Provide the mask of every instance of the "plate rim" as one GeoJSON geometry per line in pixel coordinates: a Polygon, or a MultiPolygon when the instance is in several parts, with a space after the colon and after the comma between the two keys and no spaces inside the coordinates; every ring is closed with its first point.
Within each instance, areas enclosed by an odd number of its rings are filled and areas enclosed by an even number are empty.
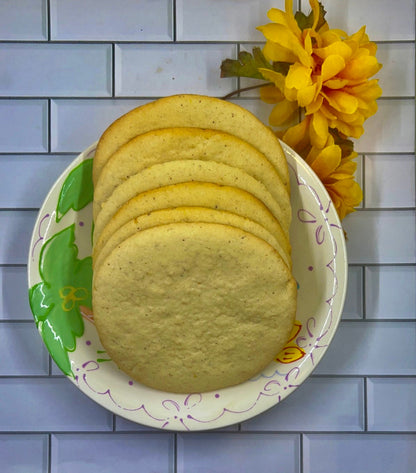
{"type": "MultiPolygon", "coordinates": [[[[179,432],[188,430],[195,431],[206,431],[234,425],[254,417],[274,407],[287,397],[308,379],[316,369],[333,340],[340,323],[345,302],[348,282],[348,262],[345,238],[342,232],[342,224],[336,211],[333,206],[332,218],[341,230],[342,235],[337,239],[338,251],[343,262],[342,281],[343,279],[342,292],[337,294],[339,310],[337,316],[332,322],[332,326],[327,345],[312,368],[307,371],[305,369],[300,375],[299,384],[289,392],[265,407],[264,406],[257,412],[238,413],[238,419],[229,419],[230,416],[224,416],[221,423],[214,421],[214,425],[196,426],[200,428],[185,428],[156,425],[151,422],[133,419],[120,410],[113,409],[80,387],[75,378],[62,373],[86,395],[95,402],[115,414],[137,424],[159,429],[179,432]]],[[[97,140],[75,157],[59,176],[50,188],[40,208],[35,221],[30,241],[27,269],[27,281],[29,289],[35,284],[31,279],[34,266],[39,265],[39,258],[32,259],[31,254],[34,242],[38,237],[37,233],[39,222],[53,194],[66,177],[74,168],[87,159],[89,154],[95,149],[98,142],[97,140]]],[[[290,156],[297,166],[302,166],[303,172],[312,176],[314,186],[319,188],[319,192],[331,203],[331,199],[325,187],[311,167],[291,148],[279,139],[286,157],[290,156]]],[[[164,393],[168,396],[176,396],[172,393],[164,393]]],[[[53,354],[46,348],[53,360],[53,354]]],[[[292,166],[292,169],[298,178],[296,171],[292,166]]],[[[34,272],[39,272],[37,267],[34,272]]],[[[335,240],[332,232],[331,237],[335,240]]]]}

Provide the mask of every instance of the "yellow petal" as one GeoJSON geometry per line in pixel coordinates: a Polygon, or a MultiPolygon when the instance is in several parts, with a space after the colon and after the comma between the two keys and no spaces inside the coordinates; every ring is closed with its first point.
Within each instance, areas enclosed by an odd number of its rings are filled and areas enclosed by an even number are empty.
{"type": "Polygon", "coordinates": [[[270,23],[256,28],[262,32],[266,39],[278,44],[290,50],[293,44],[297,39],[293,32],[290,29],[283,25],[274,23],[270,23]]]}
{"type": "Polygon", "coordinates": [[[376,44],[372,42],[368,42],[368,43],[361,45],[360,47],[364,48],[368,50],[370,55],[375,56],[377,51],[377,46],[376,44]]]}
{"type": "Polygon", "coordinates": [[[288,128],[282,137],[282,140],[291,147],[297,151],[304,148],[309,142],[309,136],[308,132],[309,128],[310,119],[311,118],[307,117],[298,124],[288,128]]]}
{"type": "Polygon", "coordinates": [[[358,101],[356,97],[343,91],[339,90],[327,90],[323,95],[333,109],[341,112],[350,114],[355,112],[358,107],[358,101]]]}
{"type": "Polygon", "coordinates": [[[366,26],[364,25],[355,33],[351,35],[350,35],[348,39],[355,41],[359,43],[362,43],[363,41],[367,42],[369,39],[365,31],[366,30],[366,26]]]}
{"type": "Polygon", "coordinates": [[[291,119],[294,114],[298,109],[298,106],[296,102],[292,102],[287,100],[284,100],[274,107],[269,117],[269,122],[271,126],[280,126],[284,124],[291,119]]]}
{"type": "Polygon", "coordinates": [[[332,89],[341,89],[345,87],[349,82],[348,80],[344,79],[330,79],[325,82],[324,86],[329,88],[332,89]]]}
{"type": "Polygon", "coordinates": [[[285,12],[279,9],[275,8],[271,8],[267,13],[268,18],[273,22],[279,24],[289,27],[289,25],[287,15],[285,12]]]}
{"type": "Polygon", "coordinates": [[[351,87],[345,87],[347,92],[366,101],[372,101],[378,99],[382,94],[382,90],[378,83],[378,79],[373,79],[351,87]]]}
{"type": "Polygon", "coordinates": [[[296,64],[291,65],[287,74],[285,84],[287,88],[293,88],[300,89],[308,86],[312,83],[311,78],[312,69],[310,67],[306,67],[298,63],[294,63],[296,64]]]}
{"type": "Polygon", "coordinates": [[[318,96],[314,101],[304,107],[306,107],[306,115],[314,114],[315,113],[321,108],[323,100],[323,96],[322,95],[318,95],[318,96]]]}
{"type": "Polygon", "coordinates": [[[337,114],[336,114],[334,109],[327,104],[327,102],[323,102],[323,103],[321,106],[319,111],[328,119],[326,120],[336,120],[337,118],[337,114]]]}
{"type": "Polygon", "coordinates": [[[313,24],[311,28],[313,30],[315,30],[319,20],[320,12],[320,8],[318,0],[309,0],[310,5],[313,12],[313,15],[314,19],[313,24]]]}
{"type": "Polygon", "coordinates": [[[304,44],[304,48],[306,52],[309,56],[312,55],[313,51],[313,47],[311,35],[311,31],[306,31],[305,35],[304,33],[304,38],[303,42],[304,44]]]}
{"type": "Polygon", "coordinates": [[[305,351],[300,348],[301,347],[295,346],[287,346],[276,356],[276,361],[287,364],[287,363],[291,363],[297,361],[302,358],[305,354],[305,351]]]}
{"type": "Polygon", "coordinates": [[[338,55],[344,58],[344,60],[348,60],[351,56],[353,52],[350,46],[346,42],[340,41],[336,41],[323,48],[315,48],[314,53],[322,59],[324,59],[332,55],[338,55]]]}
{"type": "Polygon", "coordinates": [[[341,133],[347,137],[351,137],[357,139],[361,137],[364,132],[364,128],[361,126],[350,125],[341,120],[335,119],[337,120],[331,120],[330,123],[331,128],[335,128],[341,133]]]}
{"type": "Polygon", "coordinates": [[[337,42],[347,37],[347,33],[343,31],[338,29],[328,29],[328,30],[322,33],[321,36],[323,43],[324,46],[327,46],[335,42],[337,42]]]}
{"type": "Polygon", "coordinates": [[[302,37],[302,32],[299,27],[293,13],[293,1],[291,0],[285,0],[285,10],[289,27],[297,37],[300,41],[301,35],[302,37]]]}
{"type": "Polygon", "coordinates": [[[297,56],[289,49],[283,47],[271,41],[267,41],[262,51],[267,60],[275,62],[284,62],[293,63],[298,60],[297,56]]]}
{"type": "Polygon", "coordinates": [[[284,75],[276,71],[270,69],[264,68],[258,68],[258,70],[266,80],[270,80],[268,81],[275,83],[273,84],[283,92],[285,87],[285,81],[286,79],[284,75]]]}
{"type": "Polygon", "coordinates": [[[345,66],[345,61],[343,57],[339,55],[334,54],[327,57],[322,64],[321,74],[322,78],[322,83],[336,76],[339,72],[343,70],[345,66]]]}
{"type": "Polygon", "coordinates": [[[337,210],[341,221],[348,213],[354,212],[355,208],[359,205],[363,198],[363,194],[359,184],[352,179],[346,179],[325,185],[337,210]]]}
{"type": "Polygon", "coordinates": [[[276,86],[272,85],[266,85],[260,88],[260,97],[263,102],[270,103],[277,103],[281,102],[284,98],[284,96],[282,93],[276,86]]]}
{"type": "Polygon", "coordinates": [[[323,180],[336,170],[339,165],[341,161],[341,149],[338,145],[333,145],[324,148],[317,156],[311,165],[312,168],[322,181],[323,180]]]}
{"type": "Polygon", "coordinates": [[[310,129],[310,137],[312,145],[318,148],[322,149],[325,145],[327,140],[328,130],[328,121],[326,117],[319,111],[313,115],[311,120],[310,129]]]}
{"type": "Polygon", "coordinates": [[[340,77],[352,80],[363,80],[368,78],[374,75],[380,70],[381,66],[378,62],[376,57],[368,55],[360,55],[359,57],[349,60],[344,69],[340,74],[340,77]]]}
{"type": "Polygon", "coordinates": [[[316,84],[311,85],[300,90],[299,91],[297,95],[297,100],[300,107],[305,107],[311,104],[314,100],[316,89],[316,84]]]}
{"type": "Polygon", "coordinates": [[[293,342],[301,330],[302,326],[302,323],[300,322],[301,321],[295,320],[295,322],[288,340],[288,342],[293,342]]]}

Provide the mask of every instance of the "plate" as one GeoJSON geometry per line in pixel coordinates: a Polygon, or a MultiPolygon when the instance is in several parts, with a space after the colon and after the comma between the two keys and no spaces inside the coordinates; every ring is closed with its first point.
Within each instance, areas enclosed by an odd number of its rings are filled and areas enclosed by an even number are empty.
{"type": "Polygon", "coordinates": [[[346,292],[347,268],[345,241],[341,225],[330,198],[323,185],[307,164],[292,150],[282,143],[289,164],[293,215],[291,238],[293,261],[293,272],[298,284],[298,305],[295,327],[285,348],[262,373],[240,385],[210,392],[179,394],[158,391],[148,388],[129,378],[109,359],[98,338],[91,309],[92,177],[92,162],[96,146],[96,142],[78,156],[57,180],[47,196],[36,221],[30,245],[28,265],[29,299],[32,312],[39,332],[54,361],[72,383],[93,400],[110,411],[131,421],[155,428],[179,431],[195,431],[219,428],[242,422],[267,410],[281,401],[297,389],[313,371],[322,358],[334,335],[341,316],[346,292]]]}

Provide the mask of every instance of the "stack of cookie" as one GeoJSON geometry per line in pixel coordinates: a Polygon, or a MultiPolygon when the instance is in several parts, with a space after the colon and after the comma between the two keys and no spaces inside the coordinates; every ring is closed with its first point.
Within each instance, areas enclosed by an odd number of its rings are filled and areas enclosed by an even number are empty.
{"type": "Polygon", "coordinates": [[[266,367],[284,346],[293,327],[296,309],[296,283],[293,278],[289,237],[291,214],[288,166],[280,144],[273,133],[248,111],[234,104],[210,97],[195,95],[178,95],[161,99],[137,108],[118,119],[106,130],[99,141],[94,159],[93,311],[97,329],[103,345],[116,364],[132,378],[152,388],[172,392],[190,392],[214,390],[242,383],[266,367]]]}

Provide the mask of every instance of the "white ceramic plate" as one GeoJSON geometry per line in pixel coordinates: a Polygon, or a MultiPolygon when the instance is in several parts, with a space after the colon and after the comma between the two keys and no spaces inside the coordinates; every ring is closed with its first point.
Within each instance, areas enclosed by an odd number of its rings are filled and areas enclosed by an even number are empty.
{"type": "Polygon", "coordinates": [[[97,335],[91,310],[91,274],[92,193],[91,166],[95,150],[95,143],[77,157],[55,183],[40,210],[32,236],[28,265],[29,295],[31,307],[39,331],[54,361],[74,384],[90,398],[119,416],[144,425],[168,430],[204,430],[218,428],[241,422],[274,406],[296,389],[312,372],[323,356],[335,333],[341,316],[346,290],[347,265],[344,235],[337,214],[323,185],[313,172],[295,152],[283,144],[290,168],[293,220],[291,235],[294,275],[298,283],[298,300],[297,321],[290,341],[275,361],[256,377],[238,386],[206,393],[175,394],[153,390],[133,381],[116,367],[106,354],[97,335]]]}

